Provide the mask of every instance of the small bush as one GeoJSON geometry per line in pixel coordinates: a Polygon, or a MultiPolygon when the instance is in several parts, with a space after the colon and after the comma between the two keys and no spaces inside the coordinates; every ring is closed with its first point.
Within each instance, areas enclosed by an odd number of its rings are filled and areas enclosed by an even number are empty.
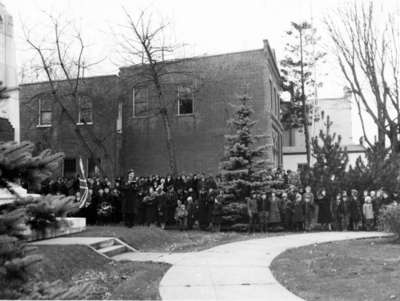
{"type": "Polygon", "coordinates": [[[391,232],[395,234],[400,238],[400,206],[398,205],[389,205],[381,209],[379,219],[380,228],[385,231],[391,232]]]}

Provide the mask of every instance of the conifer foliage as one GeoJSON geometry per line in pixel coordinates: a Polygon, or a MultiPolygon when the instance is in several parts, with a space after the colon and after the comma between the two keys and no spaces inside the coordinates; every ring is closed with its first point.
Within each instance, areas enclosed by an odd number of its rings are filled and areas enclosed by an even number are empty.
{"type": "Polygon", "coordinates": [[[65,215],[76,207],[70,198],[62,196],[41,196],[34,198],[30,196],[24,196],[14,189],[15,183],[22,182],[34,186],[50,176],[58,166],[60,161],[63,157],[62,153],[53,154],[48,150],[44,151],[38,156],[32,156],[34,145],[29,142],[18,143],[14,142],[0,142],[0,189],[4,192],[10,192],[16,198],[12,202],[0,200],[0,288],[0,299],[28,298],[32,297],[50,299],[54,296],[60,296],[66,294],[73,298],[73,293],[67,294],[70,289],[63,289],[59,285],[47,284],[36,281],[28,281],[29,276],[34,276],[29,274],[27,269],[42,258],[26,245],[25,231],[28,225],[32,228],[38,230],[43,230],[47,227],[57,225],[56,217],[65,215]]]}
{"type": "Polygon", "coordinates": [[[321,130],[318,136],[312,138],[311,142],[313,156],[316,160],[313,166],[308,173],[308,176],[305,182],[313,187],[315,191],[322,188],[326,189],[329,195],[333,196],[334,193],[339,191],[340,188],[343,187],[346,171],[346,166],[348,162],[347,148],[341,146],[341,136],[331,132],[332,123],[328,115],[325,122],[325,131],[321,130]]]}
{"type": "Polygon", "coordinates": [[[254,127],[258,122],[251,119],[254,112],[251,105],[252,99],[246,94],[238,97],[239,105],[232,105],[235,111],[232,118],[227,122],[231,133],[225,135],[225,142],[224,157],[220,163],[220,170],[221,180],[220,187],[225,193],[224,220],[232,224],[239,222],[244,222],[243,218],[246,214],[245,197],[249,196],[252,190],[259,190],[267,184],[263,179],[266,169],[267,161],[265,155],[268,145],[260,143],[267,138],[265,135],[259,135],[253,134],[254,127]]]}

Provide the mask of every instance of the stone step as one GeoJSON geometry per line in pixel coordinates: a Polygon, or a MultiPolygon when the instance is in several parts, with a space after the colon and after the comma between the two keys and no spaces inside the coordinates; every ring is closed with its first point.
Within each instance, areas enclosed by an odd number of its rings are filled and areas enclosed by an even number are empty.
{"type": "Polygon", "coordinates": [[[99,249],[97,249],[97,251],[108,257],[112,257],[126,252],[129,251],[125,245],[120,245],[120,244],[118,245],[114,245],[99,249]]]}
{"type": "Polygon", "coordinates": [[[90,245],[91,247],[97,250],[113,246],[119,244],[114,238],[109,238],[111,239],[108,239],[94,243],[90,245]]]}

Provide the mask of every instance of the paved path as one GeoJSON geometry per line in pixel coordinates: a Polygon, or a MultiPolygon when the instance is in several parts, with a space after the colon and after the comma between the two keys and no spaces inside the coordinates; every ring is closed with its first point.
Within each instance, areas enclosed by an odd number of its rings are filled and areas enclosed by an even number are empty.
{"type": "Polygon", "coordinates": [[[318,243],[342,240],[374,237],[388,235],[375,232],[325,232],[319,233],[295,234],[236,242],[215,247],[211,249],[195,253],[182,254],[179,260],[175,257],[167,257],[173,265],[164,276],[160,284],[160,293],[163,300],[280,300],[291,301],[302,299],[293,294],[275,280],[269,267],[273,259],[278,255],[288,249],[318,243]]]}
{"type": "MultiPolygon", "coordinates": [[[[163,278],[160,284],[160,294],[163,300],[240,300],[297,301],[302,299],[293,294],[277,282],[273,276],[269,267],[273,259],[285,250],[312,244],[343,240],[386,236],[391,234],[375,232],[321,232],[317,233],[296,234],[270,237],[230,243],[199,252],[182,253],[127,252],[112,257],[112,259],[121,260],[166,262],[172,265],[163,278]]],[[[113,238],[107,237],[98,238],[86,237],[62,237],[32,243],[36,244],[80,244],[89,246],[113,238]]]]}
{"type": "Polygon", "coordinates": [[[112,239],[115,237],[56,237],[58,238],[53,238],[31,242],[32,245],[90,245],[106,240],[112,239]]]}

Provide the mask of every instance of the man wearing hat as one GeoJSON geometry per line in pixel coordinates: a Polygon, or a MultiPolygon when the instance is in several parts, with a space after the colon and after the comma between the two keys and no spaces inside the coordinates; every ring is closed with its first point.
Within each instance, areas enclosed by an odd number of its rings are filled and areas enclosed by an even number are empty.
{"type": "Polygon", "coordinates": [[[136,223],[137,214],[138,196],[138,188],[137,184],[135,180],[135,173],[132,168],[128,173],[128,179],[122,189],[123,194],[121,210],[122,212],[123,221],[126,226],[131,227],[136,223]]]}

